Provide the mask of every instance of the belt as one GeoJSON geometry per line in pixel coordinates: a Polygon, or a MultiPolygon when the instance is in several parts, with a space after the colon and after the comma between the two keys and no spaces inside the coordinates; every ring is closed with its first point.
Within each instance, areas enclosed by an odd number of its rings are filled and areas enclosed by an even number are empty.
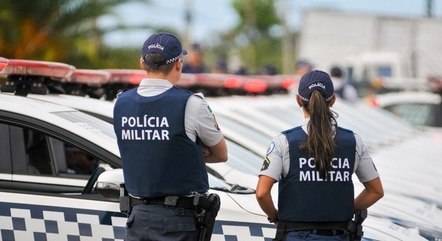
{"type": "Polygon", "coordinates": [[[190,209],[194,209],[197,207],[194,203],[194,197],[174,196],[164,196],[166,197],[146,198],[138,198],[130,197],[130,205],[131,209],[134,206],[142,204],[147,205],[161,205],[175,207],[180,207],[190,209]]]}
{"type": "Polygon", "coordinates": [[[313,234],[325,236],[334,236],[346,234],[344,230],[326,229],[308,229],[306,230],[297,230],[300,231],[307,231],[313,234]]]}

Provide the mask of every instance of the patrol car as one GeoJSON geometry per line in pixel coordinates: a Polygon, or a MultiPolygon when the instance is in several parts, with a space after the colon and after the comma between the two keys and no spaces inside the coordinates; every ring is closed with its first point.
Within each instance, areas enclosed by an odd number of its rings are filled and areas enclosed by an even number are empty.
{"type": "MultiPolygon", "coordinates": [[[[117,90],[123,86],[133,86],[146,76],[145,72],[140,70],[116,69],[104,70],[73,69],[69,77],[63,79],[59,79],[52,75],[52,66],[63,66],[61,65],[48,65],[46,69],[44,64],[52,64],[47,62],[35,61],[11,60],[11,64],[4,72],[5,76],[20,74],[23,76],[27,76],[28,84],[32,86],[30,92],[27,96],[29,98],[42,100],[71,107],[106,121],[112,124],[113,110],[114,102],[98,100],[97,98],[105,98],[102,86],[109,90],[117,90]],[[40,75],[49,78],[42,82],[36,76],[28,76],[22,73],[22,69],[26,69],[33,71],[34,66],[39,66],[40,75]],[[66,92],[70,94],[59,94],[66,92]],[[38,90],[35,83],[38,83],[38,90]]],[[[209,172],[216,176],[230,181],[236,185],[238,189],[245,189],[256,186],[256,177],[242,171],[243,166],[248,167],[239,159],[256,160],[255,163],[259,162],[261,158],[257,155],[249,154],[249,151],[230,141],[226,141],[230,151],[230,156],[229,165],[225,163],[207,164],[209,172]],[[241,179],[235,178],[239,176],[243,177],[241,179]]],[[[17,81],[15,77],[11,78],[2,86],[4,91],[15,92],[17,81]]],[[[186,77],[187,82],[192,82],[190,77],[186,77]]],[[[260,164],[258,164],[252,169],[259,169],[260,164]]],[[[70,65],[65,67],[70,70],[70,65]]]]}
{"type": "Polygon", "coordinates": [[[415,125],[423,127],[430,127],[442,129],[442,96],[438,94],[424,91],[402,91],[400,92],[394,92],[376,95],[368,98],[366,102],[376,107],[384,109],[391,112],[396,115],[401,117],[415,125]]]}
{"type": "MultiPolygon", "coordinates": [[[[111,229],[105,225],[114,225],[114,237],[121,237],[121,227],[113,223],[123,222],[120,218],[125,218],[118,211],[118,204],[94,192],[94,184],[99,173],[89,170],[89,173],[76,173],[78,168],[69,163],[67,152],[83,152],[83,158],[94,160],[94,164],[109,170],[119,166],[119,161],[112,129],[95,119],[68,108],[60,108],[55,105],[38,101],[28,98],[1,95],[1,121],[5,126],[2,131],[7,140],[3,141],[3,154],[12,153],[1,159],[6,162],[4,166],[4,182],[1,202],[5,208],[5,215],[1,215],[0,220],[5,220],[6,229],[2,230],[3,240],[32,240],[32,237],[45,237],[49,240],[62,240],[66,237],[88,236],[95,240],[96,234],[111,237],[111,235],[91,230],[111,229]],[[113,145],[103,146],[103,143],[111,144],[113,139],[113,145]],[[90,182],[83,180],[90,176],[90,182]],[[101,215],[106,217],[102,223],[101,215]],[[59,217],[54,219],[52,215],[59,217]],[[73,227],[74,231],[67,227],[73,227]],[[99,210],[103,212],[93,212],[99,210]]],[[[243,236],[241,230],[237,236],[238,240],[250,240],[255,235],[258,241],[265,237],[273,237],[274,226],[267,224],[261,213],[250,211],[258,208],[250,204],[255,201],[253,194],[245,195],[245,190],[224,184],[215,189],[233,192],[238,192],[243,195],[230,194],[222,201],[229,203],[225,211],[220,211],[220,218],[227,216],[225,226],[233,225],[243,230],[251,229],[255,233],[260,224],[264,234],[243,236]],[[237,203],[242,203],[247,209],[246,213],[237,203]]],[[[402,236],[403,240],[419,240],[417,236],[400,234],[407,229],[388,222],[381,230],[366,225],[368,237],[378,237],[383,235],[402,236]]],[[[219,240],[226,240],[222,230],[213,236],[219,240]]],[[[108,183],[105,178],[98,183],[108,183]]],[[[222,219],[215,226],[225,228],[220,226],[222,219]]],[[[234,235],[235,231],[228,231],[234,235]]],[[[225,193],[219,196],[226,197],[225,193]]],[[[385,224],[386,220],[380,220],[385,224]]]]}
{"type": "MultiPolygon", "coordinates": [[[[228,139],[227,141],[229,148],[229,160],[228,164],[208,164],[209,168],[209,172],[219,177],[232,183],[238,183],[242,186],[235,185],[233,186],[238,192],[242,190],[248,190],[243,186],[253,187],[257,184],[257,179],[256,175],[259,168],[258,167],[262,161],[261,157],[245,149],[241,146],[233,142],[228,139]],[[251,172],[255,175],[246,174],[251,172]],[[257,165],[250,165],[254,163],[257,165]]],[[[416,202],[406,202],[406,198],[395,198],[391,195],[385,198],[391,201],[385,204],[380,206],[380,211],[370,211],[371,215],[375,215],[381,213],[389,213],[388,217],[394,217],[399,220],[411,220],[416,223],[416,216],[421,218],[427,216],[426,224],[421,224],[422,233],[425,230],[435,230],[431,223],[435,216],[439,217],[431,206],[420,204],[416,204],[416,202]],[[401,207],[409,207],[406,211],[401,207]],[[417,215],[415,210],[421,210],[417,215]],[[395,205],[399,203],[403,203],[403,205],[395,205]]],[[[65,102],[67,99],[71,106],[77,105],[77,107],[83,110],[90,109],[86,112],[92,112],[93,110],[89,108],[85,108],[85,106],[102,107],[100,111],[102,111],[106,108],[111,109],[108,105],[112,106],[111,102],[97,100],[74,96],[60,95],[28,95],[28,98],[39,98],[54,102],[65,102]],[[84,106],[79,106],[81,102],[84,106]]],[[[246,199],[238,200],[238,203],[249,211],[262,214],[261,209],[256,205],[250,205],[250,202],[254,202],[253,197],[252,200],[246,199]]],[[[233,131],[229,125],[226,125],[225,132],[233,131]]],[[[227,124],[221,118],[219,123],[227,124]]],[[[274,189],[274,196],[277,196],[277,189],[274,189]]],[[[418,219],[419,222],[423,222],[423,220],[418,219]]],[[[249,137],[253,137],[252,133],[249,137]]]]}
{"type": "MultiPolygon", "coordinates": [[[[1,134],[0,197],[0,240],[122,240],[124,231],[126,216],[119,211],[119,202],[105,193],[115,193],[116,184],[122,183],[122,175],[115,179],[113,174],[121,164],[112,126],[105,122],[70,108],[25,97],[0,94],[0,130],[1,134]],[[66,153],[74,149],[91,159],[95,159],[98,166],[108,170],[98,176],[99,172],[77,173],[77,169],[72,165],[66,153]],[[99,185],[93,185],[98,180],[99,185]],[[95,186],[100,192],[96,192],[95,186]],[[89,177],[89,181],[84,179],[89,177]]],[[[212,240],[271,240],[275,233],[274,225],[267,223],[266,218],[259,213],[253,213],[240,206],[239,203],[246,204],[248,209],[255,200],[254,193],[246,194],[243,190],[239,190],[240,195],[235,193],[235,187],[211,176],[210,180],[211,190],[221,196],[223,204],[216,223],[212,240]]],[[[385,220],[380,220],[384,225],[376,224],[374,228],[366,227],[366,237],[403,237],[399,240],[423,240],[413,233],[404,235],[406,229],[385,220]]]]}

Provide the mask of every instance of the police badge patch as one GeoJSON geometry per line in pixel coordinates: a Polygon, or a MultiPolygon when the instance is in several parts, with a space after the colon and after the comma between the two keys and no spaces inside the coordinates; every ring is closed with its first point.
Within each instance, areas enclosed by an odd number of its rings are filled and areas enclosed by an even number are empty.
{"type": "Polygon", "coordinates": [[[275,143],[276,142],[272,141],[268,148],[266,152],[266,156],[269,156],[267,155],[271,154],[275,147],[275,143]]]}
{"type": "Polygon", "coordinates": [[[270,165],[270,159],[269,161],[268,157],[266,157],[263,162],[261,169],[261,171],[263,171],[267,169],[268,169],[269,163],[270,165]]]}

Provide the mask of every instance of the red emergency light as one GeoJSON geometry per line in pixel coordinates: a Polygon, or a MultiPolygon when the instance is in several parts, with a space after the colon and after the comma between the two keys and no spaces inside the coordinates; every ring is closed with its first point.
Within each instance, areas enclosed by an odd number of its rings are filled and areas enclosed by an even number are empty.
{"type": "Polygon", "coordinates": [[[75,67],[71,65],[66,64],[57,62],[39,61],[32,60],[10,59],[7,64],[3,69],[2,73],[6,75],[35,76],[42,76],[51,78],[56,79],[65,79],[69,77],[75,69],[75,67]]]}
{"type": "Polygon", "coordinates": [[[178,82],[177,81],[177,86],[181,87],[182,88],[190,88],[194,86],[196,82],[196,78],[195,74],[189,73],[182,73],[180,78],[178,82]]]}
{"type": "Polygon", "coordinates": [[[72,74],[70,77],[69,82],[73,82],[81,84],[85,84],[91,86],[97,86],[105,84],[109,82],[111,75],[111,73],[107,71],[103,70],[83,69],[76,69],[72,74]]]}
{"type": "Polygon", "coordinates": [[[283,78],[281,82],[281,84],[282,88],[286,90],[290,90],[295,84],[297,81],[294,76],[283,76],[283,78]]]}
{"type": "Polygon", "coordinates": [[[128,69],[107,69],[107,70],[110,74],[110,82],[113,83],[124,83],[132,85],[139,85],[139,84],[143,78],[147,78],[147,74],[146,71],[142,70],[128,69]]]}
{"type": "Polygon", "coordinates": [[[264,80],[256,79],[246,79],[243,84],[242,89],[247,93],[255,94],[259,94],[263,93],[267,90],[268,86],[266,82],[264,80]]]}
{"type": "Polygon", "coordinates": [[[240,76],[230,76],[225,80],[224,84],[224,88],[229,89],[239,89],[243,85],[244,81],[240,76]]]}
{"type": "Polygon", "coordinates": [[[0,71],[2,71],[4,67],[8,64],[9,60],[5,58],[1,57],[0,58],[0,71]]]}

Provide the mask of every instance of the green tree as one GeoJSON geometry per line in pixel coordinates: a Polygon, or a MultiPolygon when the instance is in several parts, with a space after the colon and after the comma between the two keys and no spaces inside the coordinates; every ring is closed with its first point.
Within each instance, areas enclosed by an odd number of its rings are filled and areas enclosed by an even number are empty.
{"type": "Polygon", "coordinates": [[[232,46],[238,46],[240,55],[247,68],[253,71],[258,70],[260,66],[267,64],[272,64],[278,67],[281,67],[281,55],[280,51],[281,41],[279,37],[272,34],[272,30],[281,25],[281,20],[278,16],[275,7],[275,0],[233,0],[232,3],[233,8],[235,9],[239,16],[239,22],[233,29],[233,30],[224,36],[224,40],[228,42],[233,42],[232,46]]]}
{"type": "MultiPolygon", "coordinates": [[[[97,25],[97,19],[102,16],[112,14],[115,7],[132,0],[40,0],[36,1],[30,0],[1,0],[0,5],[0,56],[8,58],[15,58],[65,62],[74,65],[78,68],[91,68],[108,67],[102,57],[108,55],[114,51],[102,44],[102,37],[105,32],[114,29],[100,29],[97,25]]],[[[117,50],[116,53],[131,53],[135,50],[123,51],[117,50]]],[[[139,63],[134,63],[135,67],[139,63]]]]}

